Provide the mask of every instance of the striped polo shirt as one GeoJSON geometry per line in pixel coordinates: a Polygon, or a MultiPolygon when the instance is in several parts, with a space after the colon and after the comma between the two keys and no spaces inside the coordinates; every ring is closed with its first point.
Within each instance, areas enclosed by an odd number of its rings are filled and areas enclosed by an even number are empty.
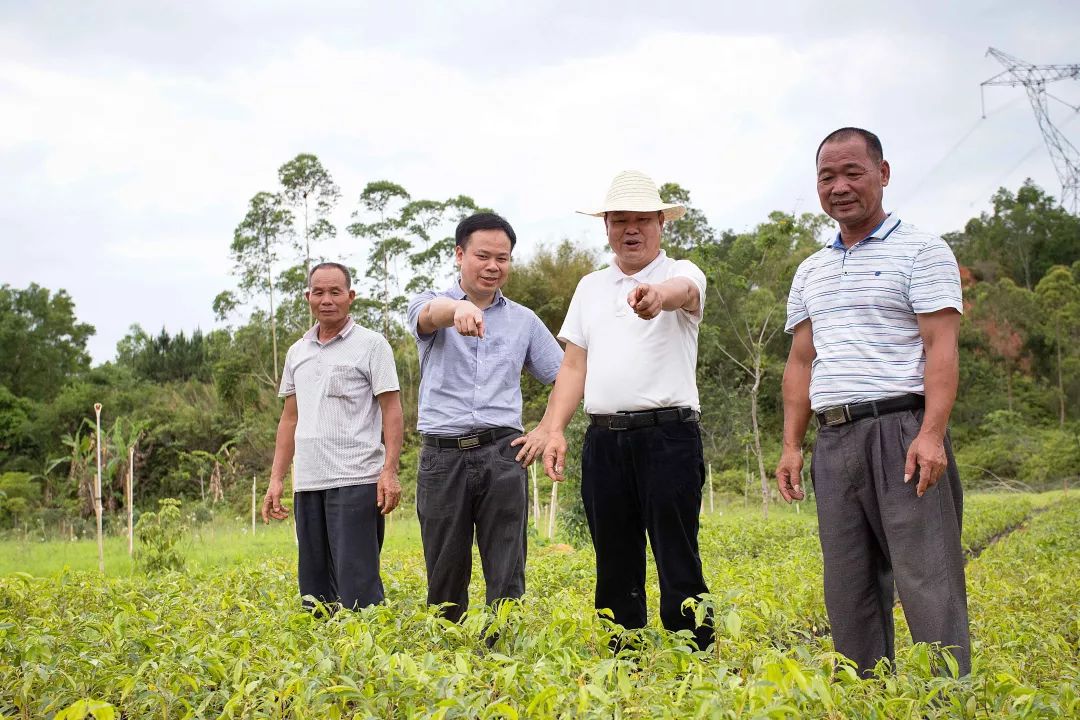
{"type": "Polygon", "coordinates": [[[295,432],[294,489],[301,492],[377,482],[383,466],[385,454],[382,442],[382,415],[377,395],[400,389],[391,347],[381,335],[357,324],[350,318],[339,334],[325,342],[319,342],[318,323],[289,349],[285,359],[279,391],[280,396],[296,395],[298,420],[295,432]]]}
{"type": "Polygon", "coordinates": [[[786,330],[790,334],[803,320],[811,320],[816,357],[813,361],[810,388],[811,407],[816,412],[834,406],[882,399],[910,393],[924,394],[925,355],[916,315],[948,308],[964,311],[958,266],[950,247],[938,236],[922,231],[891,214],[868,237],[847,249],[837,233],[835,240],[803,261],[796,272],[788,298],[786,330]]]}

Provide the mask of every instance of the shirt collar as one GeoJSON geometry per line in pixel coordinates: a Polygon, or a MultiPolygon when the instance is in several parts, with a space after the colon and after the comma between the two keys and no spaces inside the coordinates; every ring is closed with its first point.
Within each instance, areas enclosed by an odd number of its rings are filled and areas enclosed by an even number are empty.
{"type": "Polygon", "coordinates": [[[616,261],[616,256],[612,255],[608,268],[611,275],[617,280],[625,278],[629,278],[641,280],[648,277],[655,269],[667,259],[666,252],[661,248],[657,257],[646,266],[637,272],[630,274],[624,273],[619,267],[616,261]]]}
{"type": "MultiPolygon", "coordinates": [[[[885,240],[896,228],[901,223],[900,218],[895,216],[893,213],[889,213],[878,226],[873,229],[864,239],[858,242],[864,242],[872,238],[881,241],[885,240]]],[[[829,246],[834,249],[847,250],[842,241],[841,235],[838,231],[833,241],[829,246]]]]}
{"type": "MultiPolygon", "coordinates": [[[[350,316],[339,333],[329,340],[347,337],[351,332],[355,326],[355,322],[350,316]]],[[[303,335],[303,339],[319,342],[319,332],[320,324],[318,322],[303,335]]]]}
{"type": "MultiPolygon", "coordinates": [[[[456,300],[462,300],[467,298],[467,293],[462,289],[459,276],[444,293],[446,295],[456,300]]],[[[492,303],[490,307],[500,305],[504,305],[506,301],[501,289],[497,289],[492,303]]]]}

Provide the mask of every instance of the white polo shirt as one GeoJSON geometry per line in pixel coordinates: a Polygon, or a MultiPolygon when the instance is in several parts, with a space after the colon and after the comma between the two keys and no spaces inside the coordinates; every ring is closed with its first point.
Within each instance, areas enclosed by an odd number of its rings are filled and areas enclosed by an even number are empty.
{"type": "Polygon", "coordinates": [[[299,419],[295,430],[294,487],[296,491],[320,490],[377,482],[383,466],[385,453],[381,438],[382,426],[381,408],[376,396],[400,389],[392,349],[382,335],[358,325],[350,318],[339,334],[324,343],[319,341],[317,324],[290,348],[285,359],[279,396],[296,395],[299,419]]]}
{"type": "Polygon", "coordinates": [[[810,319],[816,355],[812,365],[810,389],[811,408],[816,412],[835,406],[888,398],[909,393],[924,394],[925,354],[916,316],[948,308],[963,312],[963,300],[958,265],[950,248],[940,237],[919,229],[891,214],[869,236],[848,249],[838,236],[829,244],[802,262],[796,272],[788,298],[786,331],[792,334],[799,323],[810,319]]]}
{"type": "Polygon", "coordinates": [[[674,407],[700,408],[696,379],[698,335],[706,289],[705,275],[689,260],[670,260],[662,250],[658,257],[638,273],[626,276],[613,261],[609,266],[584,276],[577,286],[558,338],[587,350],[587,365],[584,398],[586,413],[600,414],[674,407]],[[687,277],[698,287],[701,303],[696,314],[681,310],[665,312],[650,320],[638,318],[627,303],[627,296],[639,284],[658,284],[674,277],[687,277]]]}

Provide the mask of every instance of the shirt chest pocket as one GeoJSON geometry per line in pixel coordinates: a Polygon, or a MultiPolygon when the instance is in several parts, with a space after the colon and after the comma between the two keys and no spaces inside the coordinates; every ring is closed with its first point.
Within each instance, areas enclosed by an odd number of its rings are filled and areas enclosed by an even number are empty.
{"type": "Polygon", "coordinates": [[[349,400],[356,400],[366,393],[370,393],[369,385],[363,375],[356,367],[347,365],[334,365],[329,368],[325,392],[327,397],[349,400]]]}

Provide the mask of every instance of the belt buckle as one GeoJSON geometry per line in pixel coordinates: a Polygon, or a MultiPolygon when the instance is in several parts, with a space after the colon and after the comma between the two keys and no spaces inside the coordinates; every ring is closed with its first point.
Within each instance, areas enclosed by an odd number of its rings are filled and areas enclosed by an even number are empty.
{"type": "Polygon", "coordinates": [[[457,442],[459,449],[469,449],[478,446],[480,443],[479,435],[475,435],[459,438],[457,442]]]}
{"type": "Polygon", "coordinates": [[[616,431],[620,431],[627,430],[631,428],[632,419],[630,415],[626,414],[617,414],[612,416],[609,422],[608,429],[616,431]]]}
{"type": "Polygon", "coordinates": [[[825,426],[831,426],[840,425],[850,421],[850,416],[848,406],[844,405],[827,409],[822,412],[825,419],[825,426]]]}

